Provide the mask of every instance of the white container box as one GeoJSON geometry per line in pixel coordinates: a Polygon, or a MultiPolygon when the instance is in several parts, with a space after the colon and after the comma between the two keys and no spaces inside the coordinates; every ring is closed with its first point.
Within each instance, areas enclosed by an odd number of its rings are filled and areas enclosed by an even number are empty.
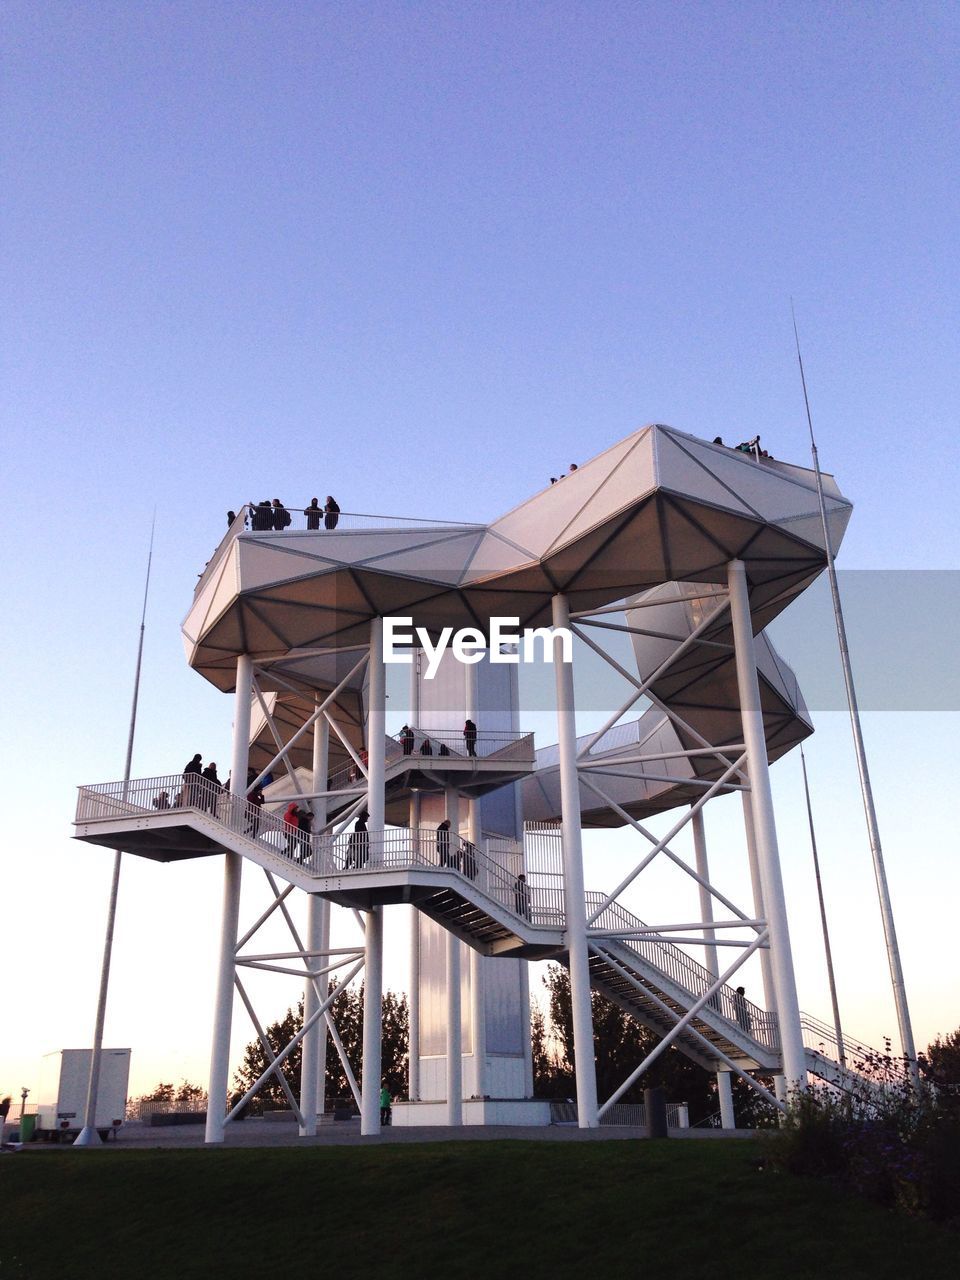
{"type": "MultiPolygon", "coordinates": [[[[37,1134],[45,1138],[67,1138],[77,1135],[84,1123],[92,1049],[65,1049],[45,1055],[42,1061],[38,1108],[37,1134]]],[[[95,1125],[102,1138],[119,1128],[125,1117],[131,1049],[104,1049],[102,1050],[95,1125]]]]}

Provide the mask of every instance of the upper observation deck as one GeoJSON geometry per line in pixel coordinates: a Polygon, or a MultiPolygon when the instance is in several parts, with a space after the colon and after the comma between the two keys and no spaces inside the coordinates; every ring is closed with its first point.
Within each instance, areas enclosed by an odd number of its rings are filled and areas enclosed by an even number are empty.
{"type": "MultiPolygon", "coordinates": [[[[759,630],[824,568],[826,556],[813,471],[712,444],[660,424],[641,429],[490,524],[463,524],[340,515],[335,529],[247,529],[241,512],[204,571],[182,629],[189,663],[222,689],[233,688],[236,655],[243,653],[302,687],[332,688],[331,666],[339,668],[345,651],[368,644],[370,620],[378,616],[405,615],[435,635],[443,626],[487,628],[491,617],[518,617],[520,627],[550,624],[552,596],[564,592],[573,610],[597,608],[669,581],[725,584],[727,562],[738,558],[746,564],[755,630],[759,630]]],[[[832,549],[839,545],[852,508],[830,476],[823,479],[832,549]]]]}

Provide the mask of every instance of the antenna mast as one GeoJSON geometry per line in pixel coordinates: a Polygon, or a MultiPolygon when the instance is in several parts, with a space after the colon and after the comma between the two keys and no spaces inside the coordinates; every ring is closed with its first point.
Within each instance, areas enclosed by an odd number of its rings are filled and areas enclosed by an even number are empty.
{"type": "MultiPolygon", "coordinates": [[[[116,913],[122,852],[118,849],[115,854],[105,936],[94,1038],[83,1127],[73,1145],[99,1145],[101,1140],[96,1126],[96,1106],[99,1084],[105,1017],[116,913]]],[[[133,694],[125,763],[123,796],[126,800],[130,777],[138,704],[145,628],[145,621],[153,551],[156,512],[154,511],[151,527],[150,541],[143,599],[133,694]]]]}
{"type": "Polygon", "coordinates": [[[879,830],[866,755],[828,523],[822,480],[810,408],[794,307],[791,298],[791,310],[812,453],[824,544],[842,667],[866,821],[880,906],[903,1055],[915,1084],[919,1082],[917,1059],[889,890],[884,864],[879,830]]]}

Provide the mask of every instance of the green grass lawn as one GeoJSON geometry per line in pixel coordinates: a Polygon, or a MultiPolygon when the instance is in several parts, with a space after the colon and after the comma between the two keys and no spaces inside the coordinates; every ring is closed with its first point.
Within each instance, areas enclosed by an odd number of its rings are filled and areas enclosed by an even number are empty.
{"type": "Polygon", "coordinates": [[[960,1274],[960,1236],[877,1209],[822,1183],[757,1169],[761,1143],[743,1140],[552,1143],[516,1141],[329,1148],[30,1152],[0,1158],[0,1279],[58,1280],[276,1276],[291,1272],[328,1277],[493,1277],[511,1280],[549,1276],[710,1278],[815,1278],[952,1277],[960,1274]]]}

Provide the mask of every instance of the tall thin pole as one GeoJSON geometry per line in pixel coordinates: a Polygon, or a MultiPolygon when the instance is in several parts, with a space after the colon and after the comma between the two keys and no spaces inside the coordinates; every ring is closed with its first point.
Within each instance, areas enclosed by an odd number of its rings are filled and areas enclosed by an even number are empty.
{"type": "Polygon", "coordinates": [[[824,943],[825,954],[839,1059],[841,1066],[846,1066],[845,1048],[842,1031],[830,940],[824,898],[807,771],[802,744],[800,750],[809,828],[824,943]]]}
{"type": "Polygon", "coordinates": [[[884,864],[878,823],[866,755],[828,523],[821,475],[795,315],[791,301],[795,338],[809,432],[829,581],[831,590],[842,667],[869,839],[877,888],[903,1054],[915,1083],[919,1083],[919,1072],[889,889],[884,864]]]}
{"type": "MultiPolygon", "coordinates": [[[[122,852],[117,849],[114,861],[105,935],[96,1020],[83,1126],[73,1145],[99,1145],[101,1141],[96,1126],[96,1104],[99,1085],[105,1017],[116,913],[122,852]]],[[[145,630],[145,620],[152,563],[156,511],[152,520],[140,626],[134,685],[124,770],[124,799],[130,779],[138,704],[145,630]]]]}

